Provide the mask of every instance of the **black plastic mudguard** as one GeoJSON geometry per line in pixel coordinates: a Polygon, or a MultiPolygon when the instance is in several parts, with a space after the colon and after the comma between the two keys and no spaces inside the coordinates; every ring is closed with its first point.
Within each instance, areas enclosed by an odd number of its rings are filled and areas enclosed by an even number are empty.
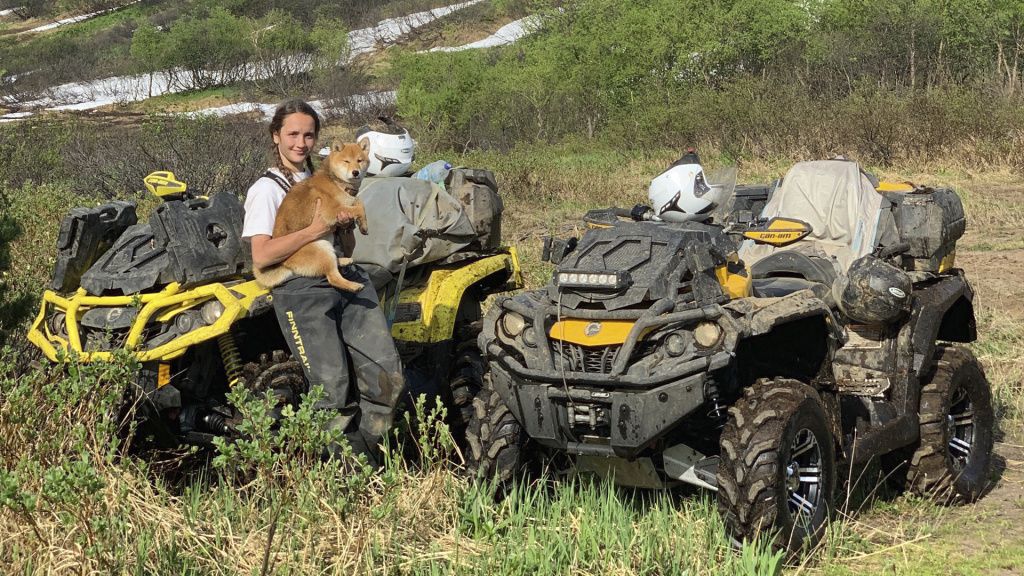
{"type": "Polygon", "coordinates": [[[188,287],[251,272],[251,253],[240,239],[244,211],[237,197],[229,193],[220,193],[210,198],[168,202],[160,206],[145,224],[137,224],[124,231],[113,247],[100,257],[82,277],[81,284],[91,295],[135,294],[173,281],[188,287]]]}
{"type": "Polygon", "coordinates": [[[74,208],[61,222],[57,244],[58,251],[57,260],[50,286],[52,290],[60,292],[72,291],[79,286],[83,275],[115,242],[118,237],[129,227],[137,223],[136,205],[132,202],[117,201],[92,208],[74,208]]]}
{"type": "Polygon", "coordinates": [[[155,241],[151,225],[147,223],[133,225],[121,234],[114,246],[99,258],[82,276],[81,285],[89,294],[96,295],[134,294],[151,288],[160,283],[166,283],[172,280],[160,276],[168,266],[169,258],[165,247],[155,241]]]}
{"type": "Polygon", "coordinates": [[[245,211],[236,196],[230,193],[218,193],[207,200],[199,199],[182,202],[168,202],[159,207],[150,220],[156,242],[165,246],[169,259],[169,275],[186,287],[205,283],[215,280],[251,272],[251,253],[241,240],[241,230],[245,211]]]}

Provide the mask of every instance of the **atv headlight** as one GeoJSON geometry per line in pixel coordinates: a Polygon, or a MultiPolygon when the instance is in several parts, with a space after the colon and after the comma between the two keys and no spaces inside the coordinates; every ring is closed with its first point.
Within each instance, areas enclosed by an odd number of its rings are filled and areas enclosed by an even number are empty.
{"type": "Polygon", "coordinates": [[[688,343],[686,336],[678,332],[674,332],[666,337],[665,342],[665,349],[668,354],[674,357],[682,356],[686,351],[688,343]]]}
{"type": "Polygon", "coordinates": [[[184,334],[193,330],[202,325],[206,321],[201,319],[202,313],[197,314],[194,312],[186,311],[175,316],[174,321],[175,328],[179,334],[184,334]]]}
{"type": "Polygon", "coordinates": [[[722,330],[719,325],[713,322],[701,322],[694,331],[694,339],[698,346],[705,348],[710,348],[718,344],[722,335],[722,330]]]}
{"type": "Polygon", "coordinates": [[[632,281],[628,271],[606,272],[576,271],[558,271],[554,277],[555,284],[561,288],[575,288],[621,290],[631,285],[632,281]]]}
{"type": "Polygon", "coordinates": [[[225,309],[224,305],[218,300],[214,299],[207,302],[203,305],[200,311],[203,321],[210,325],[214,324],[221,316],[225,309]]]}
{"type": "Polygon", "coordinates": [[[522,316],[514,312],[506,312],[501,318],[500,323],[502,330],[507,337],[511,338],[515,338],[523,332],[526,326],[526,321],[522,316]]]}

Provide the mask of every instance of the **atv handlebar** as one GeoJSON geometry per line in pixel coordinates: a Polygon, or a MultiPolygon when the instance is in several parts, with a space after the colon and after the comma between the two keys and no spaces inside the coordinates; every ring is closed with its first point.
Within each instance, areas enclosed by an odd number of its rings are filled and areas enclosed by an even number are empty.
{"type": "Polygon", "coordinates": [[[874,252],[875,256],[881,259],[887,259],[891,257],[905,253],[910,249],[910,244],[907,242],[901,242],[891,246],[878,246],[874,252]]]}

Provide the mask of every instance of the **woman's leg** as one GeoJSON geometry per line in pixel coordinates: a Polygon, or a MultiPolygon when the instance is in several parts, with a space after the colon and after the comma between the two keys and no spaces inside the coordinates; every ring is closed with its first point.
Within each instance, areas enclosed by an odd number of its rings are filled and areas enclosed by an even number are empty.
{"type": "Polygon", "coordinates": [[[318,385],[323,387],[325,397],[316,403],[317,408],[345,412],[349,394],[349,376],[344,343],[339,334],[341,307],[341,298],[338,291],[321,278],[295,277],[272,290],[273,306],[283,333],[294,358],[300,362],[307,380],[311,388],[318,385]]]}
{"type": "Polygon", "coordinates": [[[400,358],[371,282],[365,271],[356,266],[349,266],[343,271],[349,279],[365,284],[363,290],[356,294],[340,292],[342,299],[341,329],[344,342],[348,350],[360,397],[359,404],[360,411],[359,430],[371,447],[378,444],[391,429],[399,398],[403,395],[405,385],[400,358]]]}

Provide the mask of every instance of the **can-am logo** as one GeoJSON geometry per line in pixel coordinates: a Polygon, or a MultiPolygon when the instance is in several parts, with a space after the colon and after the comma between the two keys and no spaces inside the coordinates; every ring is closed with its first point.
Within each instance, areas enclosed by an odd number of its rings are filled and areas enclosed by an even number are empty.
{"type": "Polygon", "coordinates": [[[584,332],[586,336],[591,337],[597,335],[600,331],[602,327],[600,322],[591,322],[585,327],[584,332]]]}

